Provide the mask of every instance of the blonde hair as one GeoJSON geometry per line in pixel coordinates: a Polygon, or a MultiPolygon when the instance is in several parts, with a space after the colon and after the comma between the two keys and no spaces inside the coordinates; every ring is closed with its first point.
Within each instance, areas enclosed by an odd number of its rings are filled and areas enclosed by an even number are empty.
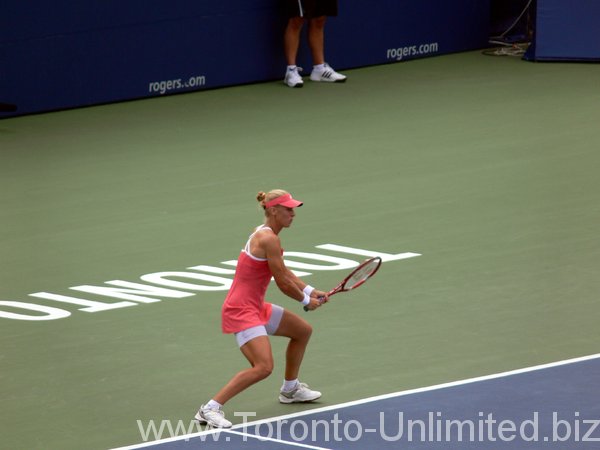
{"type": "Polygon", "coordinates": [[[262,208],[266,211],[266,203],[270,201],[283,195],[287,195],[288,193],[287,191],[279,189],[275,189],[266,193],[262,191],[258,192],[256,198],[262,208]]]}

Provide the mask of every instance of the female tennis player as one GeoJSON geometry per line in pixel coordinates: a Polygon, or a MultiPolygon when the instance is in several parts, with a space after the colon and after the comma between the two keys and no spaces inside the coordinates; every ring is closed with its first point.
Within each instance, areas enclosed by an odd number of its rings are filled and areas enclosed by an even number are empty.
{"type": "Polygon", "coordinates": [[[295,208],[303,205],[284,190],[273,190],[268,193],[258,192],[257,199],[264,210],[265,218],[264,224],[256,228],[249,238],[239,257],[234,280],[222,307],[222,329],[224,333],[234,333],[239,347],[251,367],[238,373],[209,401],[200,407],[195,416],[196,421],[218,428],[229,428],[233,424],[225,418],[222,407],[227,401],[247,388],[270,375],[274,366],[269,334],[290,338],[286,353],[285,378],[279,394],[279,402],[284,403],[311,402],[319,398],[322,393],[312,390],[298,379],[300,367],[312,330],[311,326],[299,316],[279,306],[265,301],[265,294],[272,276],[281,291],[311,310],[318,308],[328,299],[327,293],[315,289],[301,280],[285,266],[279,234],[284,228],[290,227],[295,216],[295,208]]]}

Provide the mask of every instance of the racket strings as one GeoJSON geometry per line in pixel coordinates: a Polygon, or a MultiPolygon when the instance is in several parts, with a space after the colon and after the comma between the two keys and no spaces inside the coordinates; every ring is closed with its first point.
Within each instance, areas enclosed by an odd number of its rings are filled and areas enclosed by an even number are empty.
{"type": "Polygon", "coordinates": [[[360,268],[353,273],[345,284],[345,289],[351,289],[362,283],[368,279],[375,271],[378,268],[379,264],[377,260],[373,260],[373,261],[360,268]]]}

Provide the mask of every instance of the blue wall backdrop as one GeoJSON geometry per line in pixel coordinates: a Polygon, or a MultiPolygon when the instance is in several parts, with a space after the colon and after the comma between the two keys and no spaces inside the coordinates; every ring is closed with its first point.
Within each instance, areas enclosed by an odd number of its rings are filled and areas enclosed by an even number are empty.
{"type": "Polygon", "coordinates": [[[534,38],[525,56],[526,60],[545,61],[600,61],[600,0],[537,0],[535,10],[534,38]]]}
{"type": "MultiPolygon", "coordinates": [[[[286,22],[277,0],[147,0],[143,2],[127,0],[96,0],[81,2],[70,0],[3,0],[0,15],[0,102],[16,104],[19,109],[12,115],[40,112],[282,78],[285,68],[282,46],[282,37],[286,22]]],[[[338,70],[475,49],[486,47],[489,34],[490,0],[340,0],[340,15],[329,20],[326,30],[326,51],[328,62],[338,70]]],[[[308,69],[312,64],[307,46],[303,42],[298,63],[308,69]]]]}

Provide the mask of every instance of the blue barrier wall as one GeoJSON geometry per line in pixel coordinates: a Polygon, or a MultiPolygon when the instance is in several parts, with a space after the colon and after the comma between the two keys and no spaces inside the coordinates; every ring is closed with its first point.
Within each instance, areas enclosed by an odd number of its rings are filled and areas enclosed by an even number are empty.
{"type": "MultiPolygon", "coordinates": [[[[3,0],[0,15],[0,102],[17,104],[19,110],[12,115],[39,112],[283,78],[285,67],[281,40],[287,19],[282,14],[279,0],[148,0],[141,2],[126,0],[99,0],[82,2],[63,0],[3,0]]],[[[489,0],[340,0],[340,15],[329,20],[326,30],[326,52],[328,61],[338,70],[480,48],[487,46],[489,22],[489,0]]],[[[304,42],[299,57],[299,66],[311,67],[310,55],[304,42]]]]}
{"type": "Polygon", "coordinates": [[[535,11],[534,39],[525,55],[525,59],[540,61],[562,60],[585,61],[600,61],[600,0],[537,0],[535,11]]]}

